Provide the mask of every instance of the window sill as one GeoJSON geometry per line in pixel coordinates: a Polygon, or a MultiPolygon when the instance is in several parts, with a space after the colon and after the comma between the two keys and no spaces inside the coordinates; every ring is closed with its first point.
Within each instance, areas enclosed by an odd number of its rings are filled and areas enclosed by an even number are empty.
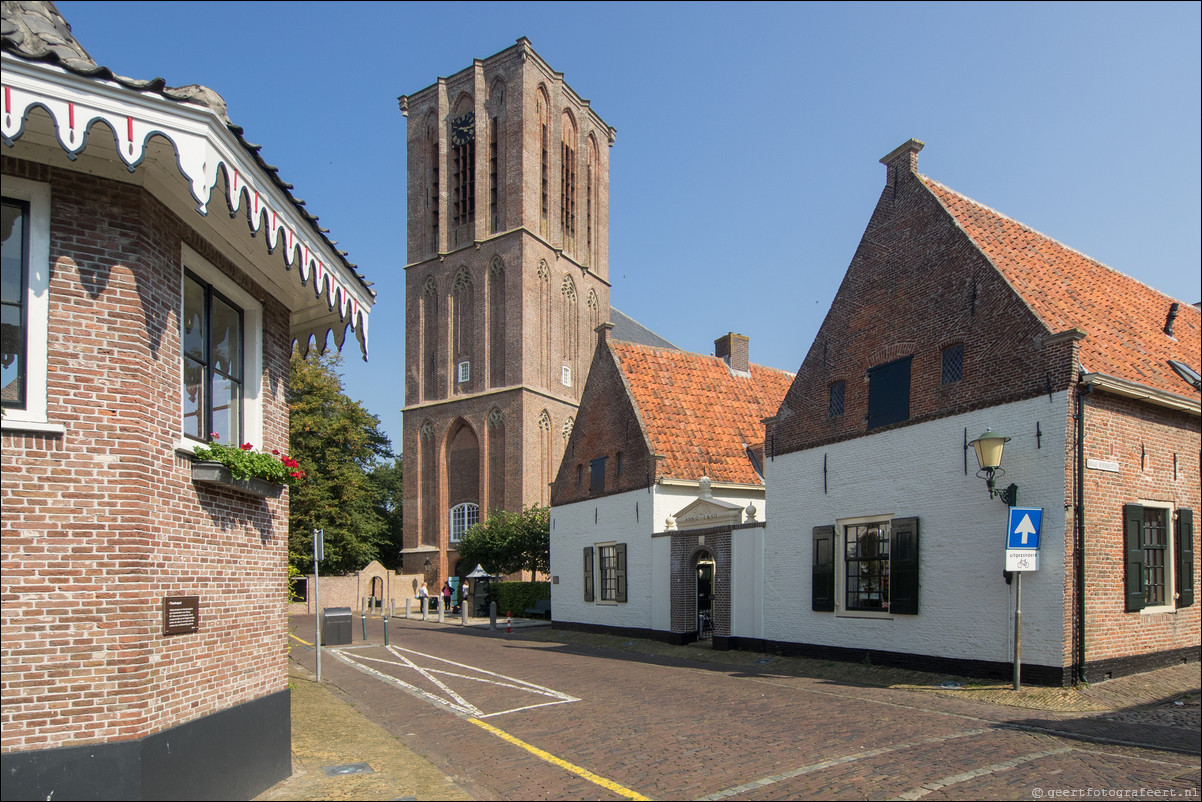
{"type": "Polygon", "coordinates": [[[64,436],[67,428],[62,424],[41,421],[29,421],[12,418],[7,415],[0,419],[0,430],[7,432],[24,432],[64,436]]]}
{"type": "Polygon", "coordinates": [[[843,618],[854,618],[884,620],[893,620],[894,616],[889,612],[879,612],[852,610],[836,610],[836,617],[843,618]]]}
{"type": "Polygon", "coordinates": [[[1139,611],[1141,615],[1153,615],[1175,613],[1177,609],[1171,605],[1159,605],[1152,607],[1147,607],[1143,608],[1139,611]]]}

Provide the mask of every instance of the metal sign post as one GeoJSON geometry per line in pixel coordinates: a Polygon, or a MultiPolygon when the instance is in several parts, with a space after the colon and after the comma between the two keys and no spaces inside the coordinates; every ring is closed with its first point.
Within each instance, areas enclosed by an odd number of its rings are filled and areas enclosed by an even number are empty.
{"type": "Polygon", "coordinates": [[[324,556],[324,529],[313,529],[314,564],[314,597],[316,617],[315,625],[316,669],[317,682],[321,683],[321,615],[319,585],[319,563],[324,556]]]}
{"type": "Polygon", "coordinates": [[[1007,534],[1006,563],[1005,569],[1015,573],[1015,613],[1014,638],[1013,690],[1021,690],[1021,630],[1022,622],[1021,599],[1021,578],[1025,571],[1037,571],[1043,509],[1039,508],[1011,507],[1009,511],[1007,534]]]}

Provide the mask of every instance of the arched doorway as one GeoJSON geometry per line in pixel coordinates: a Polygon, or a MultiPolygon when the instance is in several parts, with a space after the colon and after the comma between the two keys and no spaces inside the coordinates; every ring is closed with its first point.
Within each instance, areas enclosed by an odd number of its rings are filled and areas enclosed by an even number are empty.
{"type": "Polygon", "coordinates": [[[376,576],[371,578],[369,604],[372,609],[382,609],[384,593],[384,582],[382,577],[376,576]]]}
{"type": "Polygon", "coordinates": [[[715,561],[712,555],[703,552],[697,558],[695,575],[696,585],[697,636],[699,640],[710,639],[713,635],[713,603],[714,595],[715,561]]]}

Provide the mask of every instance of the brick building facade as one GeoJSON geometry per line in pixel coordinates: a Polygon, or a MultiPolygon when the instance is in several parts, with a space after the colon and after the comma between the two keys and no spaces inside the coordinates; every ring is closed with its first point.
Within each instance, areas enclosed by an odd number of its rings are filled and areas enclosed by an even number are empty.
{"type": "Polygon", "coordinates": [[[728,648],[732,635],[753,625],[762,578],[745,568],[758,564],[763,545],[765,419],[774,413],[792,380],[792,374],[749,363],[749,338],[731,332],[716,340],[714,357],[611,338],[609,326],[602,326],[577,418],[552,490],[550,569],[555,626],[592,631],[617,631],[679,643],[712,636],[716,645],[728,648]]]}
{"type": "Polygon", "coordinates": [[[3,525],[2,760],[5,798],[173,798],[250,796],[290,774],[290,718],[287,679],[287,492],[256,496],[239,487],[194,480],[191,448],[218,429],[226,440],[287,452],[287,387],[292,343],[353,327],[363,343],[372,294],[228,120],[218,96],[201,86],[176,90],[115,76],[87,56],[51,3],[4,4],[4,194],[3,525]],[[196,605],[195,620],[168,619],[168,610],[196,605]],[[188,360],[204,352],[206,380],[192,375],[188,360]]]}
{"type": "MultiPolygon", "coordinates": [[[[1016,585],[1005,567],[1007,506],[983,485],[970,441],[989,429],[1007,434],[1003,484],[1017,485],[1017,504],[1043,511],[1038,570],[1023,573],[1022,679],[1051,684],[1098,680],[1199,657],[1198,542],[1192,519],[1200,503],[1198,390],[1173,371],[1173,360],[1196,367],[1202,347],[1198,306],[1176,301],[918,173],[920,142],[910,140],[885,157],[886,183],[831,308],[782,401],[763,431],[764,522],[739,522],[733,500],[711,495],[669,497],[667,479],[733,467],[709,452],[728,426],[722,401],[676,416],[669,407],[687,385],[679,368],[643,387],[642,353],[602,341],[553,494],[552,573],[556,625],[688,641],[712,625],[715,645],[999,677],[1012,676],[1016,585]],[[619,547],[623,600],[597,601],[598,548],[619,547]],[[681,454],[704,454],[705,470],[672,471],[681,454]],[[597,458],[609,455],[602,485],[590,481],[597,458]],[[707,592],[715,604],[709,621],[696,613],[707,592]],[[613,462],[634,468],[611,477],[613,462]]],[[[732,339],[715,345],[734,367],[741,344],[732,339]]],[[[755,436],[743,425],[739,441],[753,459],[755,436]]]]}
{"type": "Polygon", "coordinates": [[[918,173],[919,142],[911,140],[884,158],[887,183],[835,299],[776,418],[773,464],[767,492],[774,514],[768,526],[765,627],[746,642],[779,644],[796,653],[1005,676],[1011,672],[1015,591],[1003,562],[1006,507],[983,491],[970,441],[989,428],[1007,435],[1003,482],[1017,484],[1019,505],[1044,511],[1038,570],[1023,574],[1023,677],[1053,684],[1098,679],[1199,657],[1199,609],[1193,598],[1198,568],[1192,518],[1199,501],[1199,404],[1197,391],[1173,372],[1169,360],[1196,363],[1200,350],[1198,308],[1176,301],[918,173]],[[873,558],[885,567],[867,593],[862,536],[880,538],[873,558]],[[800,592],[809,611],[797,617],[784,600],[800,592]]]}
{"type": "Polygon", "coordinates": [[[475,566],[458,566],[454,546],[460,534],[493,509],[518,510],[529,504],[545,504],[571,429],[590,360],[594,328],[610,319],[608,268],[608,154],[615,132],[545,63],[523,37],[517,44],[400,101],[408,122],[408,254],[406,272],[405,406],[402,440],[405,467],[403,571],[425,573],[432,588],[454,573],[466,574],[475,566]]]}

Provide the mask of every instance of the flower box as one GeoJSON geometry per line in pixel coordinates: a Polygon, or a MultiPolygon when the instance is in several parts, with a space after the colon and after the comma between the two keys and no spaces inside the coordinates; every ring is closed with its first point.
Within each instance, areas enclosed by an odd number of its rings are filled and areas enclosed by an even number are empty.
{"type": "Polygon", "coordinates": [[[279,498],[283,490],[283,485],[255,478],[245,479],[237,479],[233,477],[229,469],[219,462],[207,461],[199,461],[192,464],[192,479],[194,483],[225,487],[262,498],[279,498]]]}

